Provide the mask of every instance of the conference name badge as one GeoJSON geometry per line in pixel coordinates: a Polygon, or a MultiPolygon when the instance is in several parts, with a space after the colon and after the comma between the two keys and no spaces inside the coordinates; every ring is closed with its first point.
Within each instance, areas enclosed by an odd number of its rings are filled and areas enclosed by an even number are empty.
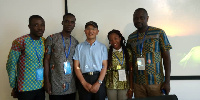
{"type": "Polygon", "coordinates": [[[143,58],[137,58],[138,71],[139,70],[145,70],[145,59],[143,58]]]}
{"type": "Polygon", "coordinates": [[[119,77],[119,81],[126,81],[126,75],[125,70],[118,70],[119,77]]]}
{"type": "Polygon", "coordinates": [[[69,61],[65,61],[67,62],[64,62],[64,71],[65,75],[67,75],[71,74],[71,66],[69,61]]]}
{"type": "Polygon", "coordinates": [[[38,81],[39,79],[39,81],[43,80],[43,76],[44,68],[38,68],[36,71],[36,80],[38,81]]]}

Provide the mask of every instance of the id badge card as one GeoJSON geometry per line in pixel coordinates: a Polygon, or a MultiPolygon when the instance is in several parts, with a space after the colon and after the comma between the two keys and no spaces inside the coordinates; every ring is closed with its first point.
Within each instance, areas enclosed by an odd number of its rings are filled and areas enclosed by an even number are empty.
{"type": "Polygon", "coordinates": [[[36,78],[37,82],[39,79],[40,81],[43,80],[43,76],[44,68],[40,68],[36,70],[36,78]]]}
{"type": "Polygon", "coordinates": [[[145,70],[145,59],[143,58],[137,58],[138,71],[139,70],[145,70]]]}
{"type": "Polygon", "coordinates": [[[119,77],[119,81],[126,81],[126,75],[125,70],[118,70],[119,77]]]}
{"type": "Polygon", "coordinates": [[[64,62],[64,71],[65,75],[67,75],[71,74],[71,66],[69,61],[65,61],[67,62],[64,62]]]}

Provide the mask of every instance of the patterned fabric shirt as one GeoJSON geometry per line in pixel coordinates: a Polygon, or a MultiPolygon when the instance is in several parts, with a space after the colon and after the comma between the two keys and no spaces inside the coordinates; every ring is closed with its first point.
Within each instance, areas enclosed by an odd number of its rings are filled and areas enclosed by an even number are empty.
{"type": "Polygon", "coordinates": [[[16,68],[17,70],[17,79],[18,91],[22,92],[23,91],[30,91],[40,89],[43,87],[43,80],[36,80],[36,70],[39,68],[43,67],[44,49],[44,40],[46,40],[42,37],[38,40],[33,40],[31,39],[29,34],[28,34],[14,40],[9,54],[7,62],[6,67],[8,73],[10,85],[13,89],[16,85],[16,68]],[[40,63],[39,65],[39,61],[38,56],[40,59],[40,63]]]}
{"type": "Polygon", "coordinates": [[[103,66],[102,65],[103,60],[107,60],[109,58],[107,58],[108,56],[107,49],[105,45],[101,43],[96,40],[91,46],[89,45],[91,44],[86,41],[84,42],[79,44],[76,48],[75,53],[73,57],[74,60],[79,60],[80,64],[80,68],[82,73],[93,72],[98,71],[100,72],[103,66]]]}
{"type": "MultiPolygon", "coordinates": [[[[112,65],[111,69],[108,69],[107,72],[105,79],[106,81],[106,85],[107,89],[128,89],[129,87],[129,78],[128,78],[129,76],[127,70],[126,73],[126,80],[128,81],[119,81],[119,76],[118,72],[117,65],[121,65],[120,62],[122,63],[122,59],[123,61],[123,66],[122,64],[121,69],[125,70],[127,69],[126,67],[125,54],[124,57],[124,61],[123,58],[123,52],[122,50],[120,51],[113,51],[112,56],[112,65]],[[118,59],[119,57],[120,63],[116,57],[117,55],[118,59]]],[[[129,59],[130,57],[129,62],[132,62],[132,58],[130,49],[129,51],[128,49],[129,59]]]]}
{"type": "Polygon", "coordinates": [[[134,82],[137,84],[143,84],[147,85],[156,84],[160,84],[164,81],[163,68],[162,61],[161,52],[165,51],[169,51],[172,48],[164,31],[158,28],[149,26],[149,28],[143,44],[142,55],[145,59],[145,70],[138,70],[137,61],[136,61],[140,56],[140,48],[142,44],[145,33],[138,33],[138,31],[133,32],[128,38],[127,46],[132,50],[134,61],[135,66],[133,66],[134,74],[134,82]],[[138,36],[138,41],[137,38],[137,34],[138,36]]]}
{"type": "Polygon", "coordinates": [[[50,59],[50,80],[52,88],[52,95],[59,95],[70,94],[76,92],[75,79],[75,74],[73,68],[73,60],[72,58],[74,54],[75,49],[78,44],[78,42],[72,35],[71,38],[71,47],[70,44],[70,39],[68,36],[67,38],[63,37],[63,40],[62,37],[61,33],[62,32],[58,33],[48,36],[46,40],[45,46],[46,50],[45,52],[51,56],[50,59]],[[68,75],[65,75],[64,72],[64,62],[68,60],[70,62],[71,70],[72,73],[68,75]],[[66,82],[69,83],[69,88],[65,93],[63,88],[64,87],[62,87],[65,82],[66,85],[66,82]],[[70,47],[70,52],[68,57],[66,60],[65,50],[68,55],[69,45],[70,47]],[[64,48],[63,41],[64,38],[65,47],[67,48],[64,48]]]}

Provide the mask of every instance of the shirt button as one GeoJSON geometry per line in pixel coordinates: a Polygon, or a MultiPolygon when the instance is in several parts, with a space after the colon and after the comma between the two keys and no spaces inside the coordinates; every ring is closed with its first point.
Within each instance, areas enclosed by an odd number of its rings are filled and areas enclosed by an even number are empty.
{"type": "Polygon", "coordinates": [[[85,68],[88,68],[88,65],[85,65],[85,68]]]}

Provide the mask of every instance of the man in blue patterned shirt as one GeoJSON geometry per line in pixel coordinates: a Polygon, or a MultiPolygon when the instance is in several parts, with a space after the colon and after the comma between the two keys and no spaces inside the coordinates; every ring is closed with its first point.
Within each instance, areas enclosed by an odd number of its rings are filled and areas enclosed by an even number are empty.
{"type": "Polygon", "coordinates": [[[15,94],[14,89],[19,92],[18,95],[18,100],[45,100],[45,93],[43,87],[43,68],[44,48],[44,42],[45,38],[42,37],[45,30],[45,22],[43,18],[41,16],[37,15],[32,15],[29,19],[29,24],[30,34],[27,34],[20,37],[14,40],[9,54],[8,59],[6,66],[7,72],[8,72],[9,80],[11,88],[14,88],[11,95],[15,98],[15,94]]]}
{"type": "Polygon", "coordinates": [[[137,29],[136,31],[129,35],[127,45],[127,47],[131,49],[133,54],[133,60],[134,85],[134,94],[135,98],[145,97],[154,96],[158,96],[163,94],[160,90],[165,90],[168,95],[170,91],[170,83],[171,63],[170,54],[169,50],[172,48],[164,31],[161,29],[154,27],[150,26],[149,27],[147,23],[149,18],[147,11],[143,8],[139,8],[137,9],[136,9],[133,15],[133,20],[134,24],[137,29]],[[165,71],[165,75],[164,77],[163,70],[163,64],[164,66],[165,71]]]}

